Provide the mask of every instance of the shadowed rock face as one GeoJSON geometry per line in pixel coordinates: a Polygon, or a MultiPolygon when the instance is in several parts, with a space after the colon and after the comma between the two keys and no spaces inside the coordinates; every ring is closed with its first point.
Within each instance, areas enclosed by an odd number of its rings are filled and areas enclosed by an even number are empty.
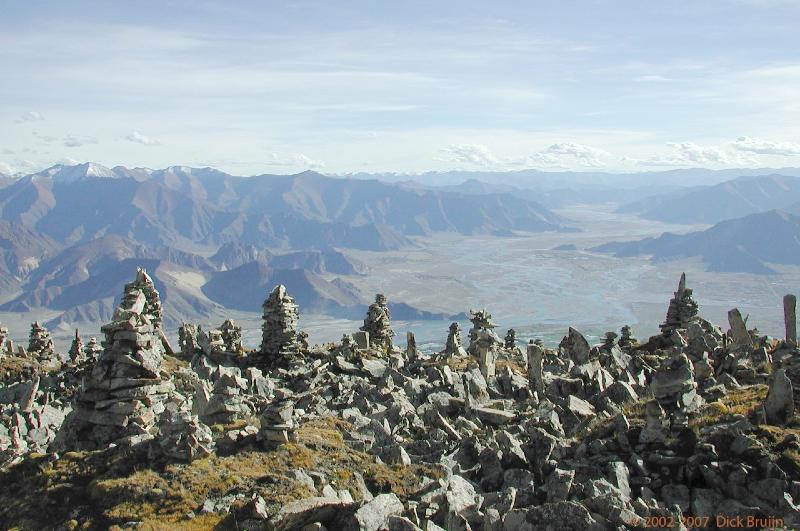
{"type": "MultiPolygon", "coordinates": [[[[309,525],[331,529],[598,529],[634,528],[647,518],[677,518],[710,514],[753,516],[771,513],[789,528],[797,528],[800,469],[792,458],[800,448],[792,429],[797,423],[794,386],[800,375],[800,353],[792,342],[760,337],[732,310],[728,333],[699,317],[682,277],[666,320],[675,328],[639,344],[625,328],[618,343],[613,332],[595,346],[572,327],[557,349],[533,340],[524,352],[496,336],[489,312],[473,312],[475,355],[462,349],[457,324],[451,325],[446,354],[429,357],[416,351],[413,333],[408,332],[406,350],[393,346],[387,299],[379,294],[360,332],[345,329],[342,343],[308,347],[297,325],[298,306],[282,284],[275,287],[265,301],[262,343],[256,350],[241,344],[241,330],[229,319],[217,327],[185,323],[181,340],[182,362],[164,353],[158,333],[159,295],[147,273],[139,271],[107,326],[101,357],[47,368],[28,357],[17,381],[0,389],[0,525],[39,526],[91,518],[100,526],[122,525],[131,513],[155,515],[142,525],[173,523],[202,502],[204,523],[230,518],[243,528],[291,529],[309,525]],[[101,478],[81,476],[89,463],[77,466],[76,459],[105,463],[101,478]],[[101,508],[72,502],[94,496],[101,508]],[[59,458],[25,454],[60,450],[59,458]],[[173,500],[154,512],[144,504],[173,500]],[[98,496],[99,489],[113,489],[115,496],[98,496]],[[748,349],[735,338],[751,338],[748,349]],[[19,490],[36,495],[15,499],[19,490]]],[[[0,358],[3,371],[14,356],[0,358]]]]}

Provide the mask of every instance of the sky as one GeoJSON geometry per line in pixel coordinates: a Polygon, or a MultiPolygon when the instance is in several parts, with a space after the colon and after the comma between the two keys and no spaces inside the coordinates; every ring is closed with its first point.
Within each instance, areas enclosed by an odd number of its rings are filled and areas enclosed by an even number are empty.
{"type": "Polygon", "coordinates": [[[160,168],[172,165],[211,166],[238,175],[290,173],[311,169],[325,173],[540,169],[545,170],[642,171],[689,167],[800,167],[800,0],[720,0],[649,2],[638,0],[532,1],[246,1],[0,1],[0,173],[30,173],[57,163],[96,162],[106,165],[160,168]]]}

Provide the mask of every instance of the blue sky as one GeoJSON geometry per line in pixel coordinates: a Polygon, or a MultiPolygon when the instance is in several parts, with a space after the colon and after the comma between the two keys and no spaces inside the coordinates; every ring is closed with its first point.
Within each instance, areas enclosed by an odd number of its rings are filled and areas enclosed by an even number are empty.
{"type": "Polygon", "coordinates": [[[310,168],[330,173],[464,169],[499,170],[520,168],[634,171],[689,167],[780,167],[800,164],[800,0],[774,0],[518,2],[453,1],[135,2],[0,1],[0,172],[34,171],[58,162],[85,161],[132,166],[209,165],[237,174],[287,173],[310,168]]]}

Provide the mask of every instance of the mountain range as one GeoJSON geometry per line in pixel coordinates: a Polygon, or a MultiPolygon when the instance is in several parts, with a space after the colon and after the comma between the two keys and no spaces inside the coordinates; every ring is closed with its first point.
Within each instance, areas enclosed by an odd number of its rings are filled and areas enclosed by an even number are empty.
{"type": "MultiPolygon", "coordinates": [[[[382,251],[414,246],[412,238],[443,232],[471,235],[512,235],[517,231],[572,231],[568,221],[534,201],[510,193],[490,192],[480,196],[446,190],[416,189],[375,180],[331,178],[310,171],[294,175],[233,176],[214,169],[175,166],[159,170],[105,166],[89,163],[70,166],[58,165],[37,173],[0,181],[0,229],[0,311],[18,312],[45,309],[61,313],[47,324],[53,326],[108,319],[116,303],[114,298],[137,265],[147,266],[165,300],[165,322],[170,326],[208,316],[221,307],[258,312],[266,294],[277,283],[284,283],[305,310],[350,317],[363,314],[368,299],[343,277],[365,273],[364,265],[348,257],[345,249],[382,251]]],[[[397,303],[394,311],[408,319],[448,317],[397,303]]]]}
{"type": "Polygon", "coordinates": [[[777,271],[770,264],[787,265],[800,265],[800,216],[786,211],[772,210],[720,222],[708,229],[683,235],[665,233],[658,237],[628,242],[612,242],[590,249],[591,251],[611,253],[619,257],[649,255],[655,262],[688,257],[700,257],[707,265],[708,271],[725,272],[741,272],[757,274],[773,274],[777,271]]]}
{"type": "Polygon", "coordinates": [[[772,174],[767,176],[741,177],[710,186],[695,186],[649,197],[621,206],[617,211],[627,213],[633,213],[641,217],[671,223],[696,223],[713,224],[723,220],[737,218],[758,212],[789,207],[800,201],[800,177],[772,174]]]}

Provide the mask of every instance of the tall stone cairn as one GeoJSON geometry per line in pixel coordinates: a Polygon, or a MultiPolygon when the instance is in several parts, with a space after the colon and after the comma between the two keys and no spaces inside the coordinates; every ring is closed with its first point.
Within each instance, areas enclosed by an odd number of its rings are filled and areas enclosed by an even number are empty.
{"type": "Polygon", "coordinates": [[[262,341],[260,351],[263,360],[269,364],[282,360],[287,360],[296,356],[299,352],[299,344],[297,338],[297,326],[299,318],[298,307],[293,298],[287,294],[285,286],[277,285],[263,304],[262,341]]]}
{"type": "Polygon", "coordinates": [[[492,316],[486,309],[480,310],[470,310],[470,320],[473,326],[469,331],[468,336],[470,341],[467,351],[474,356],[478,357],[479,345],[488,349],[492,349],[503,345],[503,342],[497,334],[493,331],[495,325],[492,321],[492,316]]]}
{"type": "Polygon", "coordinates": [[[126,293],[130,289],[137,289],[141,290],[145,297],[145,301],[146,305],[143,311],[148,315],[154,330],[160,333],[163,317],[163,313],[159,293],[156,288],[152,279],[143,268],[137,268],[137,274],[136,278],[133,282],[126,284],[125,289],[126,293]]]}
{"type": "Polygon", "coordinates": [[[29,339],[28,354],[39,359],[49,359],[53,358],[55,354],[53,341],[48,330],[37,321],[32,324],[29,339]]]}
{"type": "Polygon", "coordinates": [[[81,338],[79,334],[79,330],[76,328],[74,337],[69,350],[68,355],[70,362],[75,363],[79,363],[85,359],[85,355],[84,346],[81,338]]]}
{"type": "Polygon", "coordinates": [[[504,348],[508,350],[512,350],[515,348],[516,338],[516,331],[512,328],[508,330],[506,335],[504,339],[504,348]]]}
{"type": "Polygon", "coordinates": [[[407,335],[406,358],[410,361],[416,361],[418,357],[418,352],[415,337],[412,331],[408,331],[407,335]]]}
{"type": "Polygon", "coordinates": [[[784,309],[785,339],[786,343],[792,346],[797,346],[796,296],[792,294],[788,294],[783,297],[784,309]]]}
{"type": "Polygon", "coordinates": [[[9,332],[8,328],[0,323],[0,357],[7,353],[11,354],[10,350],[7,346],[7,343],[9,332]]]}
{"type": "Polygon", "coordinates": [[[139,268],[135,281],[125,285],[122,301],[113,314],[112,321],[101,328],[104,335],[103,352],[94,366],[85,388],[78,397],[73,411],[67,418],[57,441],[60,446],[67,449],[88,450],[102,448],[111,443],[130,445],[152,439],[157,433],[156,423],[167,398],[175,389],[172,381],[162,378],[163,348],[156,325],[160,323],[160,300],[152,282],[143,270],[139,268]]]}
{"type": "Polygon", "coordinates": [[[623,325],[620,331],[620,338],[617,344],[622,348],[628,348],[634,345],[637,341],[633,333],[632,328],[628,325],[623,325]]]}
{"type": "Polygon", "coordinates": [[[370,305],[364,323],[360,330],[368,333],[371,346],[387,352],[392,349],[392,338],[395,332],[391,329],[390,322],[390,313],[387,304],[386,297],[382,294],[377,294],[374,303],[370,305]]]}
{"type": "Polygon", "coordinates": [[[226,352],[230,352],[239,353],[243,352],[242,339],[242,328],[236,325],[234,321],[230,319],[226,319],[221,325],[220,329],[226,352]]]}
{"type": "Polygon", "coordinates": [[[687,328],[688,324],[694,320],[698,313],[698,306],[692,295],[692,290],[686,287],[686,276],[684,272],[681,276],[678,288],[674,293],[674,297],[670,301],[665,322],[659,326],[664,336],[669,336],[673,330],[687,328]]]}
{"type": "Polygon", "coordinates": [[[461,329],[458,322],[453,322],[449,327],[448,335],[445,346],[445,353],[449,356],[459,355],[462,354],[463,349],[461,337],[461,329]]]}
{"type": "Polygon", "coordinates": [[[97,342],[96,337],[92,336],[89,341],[85,347],[85,351],[86,355],[95,360],[101,354],[103,350],[101,346],[97,342]]]}

